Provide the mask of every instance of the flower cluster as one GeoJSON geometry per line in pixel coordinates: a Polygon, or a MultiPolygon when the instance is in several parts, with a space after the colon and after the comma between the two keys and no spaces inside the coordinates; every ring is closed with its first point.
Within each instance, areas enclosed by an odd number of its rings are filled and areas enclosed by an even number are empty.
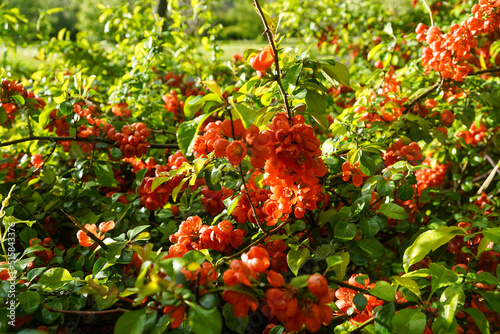
{"type": "Polygon", "coordinates": [[[324,176],[327,170],[321,156],[320,142],[311,126],[304,124],[304,117],[299,115],[294,116],[290,121],[285,113],[278,113],[269,125],[270,139],[267,145],[270,150],[270,156],[265,165],[264,183],[270,186],[271,193],[268,200],[264,204],[263,211],[266,215],[267,225],[273,226],[280,220],[286,220],[293,211],[296,218],[302,218],[307,210],[311,211],[317,209],[317,203],[323,199],[323,191],[318,178],[324,176]]]}
{"type": "Polygon", "coordinates": [[[175,115],[180,115],[184,107],[184,101],[179,101],[176,91],[172,90],[171,90],[168,95],[164,95],[163,94],[162,99],[165,103],[163,107],[164,108],[169,112],[174,114],[175,115]]]}
{"type": "Polygon", "coordinates": [[[230,221],[225,220],[216,225],[211,226],[203,224],[201,218],[197,216],[193,216],[188,218],[180,224],[178,231],[170,236],[169,240],[175,244],[170,247],[168,257],[180,257],[190,250],[212,249],[222,253],[230,253],[232,249],[236,249],[243,244],[243,236],[247,233],[243,230],[239,229],[234,229],[230,221]]]}
{"type": "MultiPolygon", "coordinates": [[[[169,171],[176,170],[180,168],[184,162],[188,162],[180,150],[173,155],[169,156],[167,165],[155,165],[155,177],[146,176],[141,184],[138,192],[142,203],[148,210],[155,211],[160,208],[163,208],[168,202],[170,196],[176,187],[180,186],[185,175],[185,172],[178,173],[159,185],[152,191],[153,182],[156,177],[166,176],[169,171]]],[[[194,189],[206,183],[204,179],[197,179],[193,188],[194,189]]],[[[189,184],[185,183],[181,186],[181,191],[187,188],[189,184]]]]}
{"type": "Polygon", "coordinates": [[[359,162],[353,165],[348,161],[347,161],[342,164],[342,179],[346,182],[348,182],[352,175],[352,182],[355,187],[358,187],[362,185],[364,177],[368,177],[361,170],[359,166],[359,162]]]}
{"type": "Polygon", "coordinates": [[[476,125],[476,122],[473,122],[470,127],[471,128],[467,131],[461,131],[456,134],[457,137],[462,138],[463,138],[467,145],[477,146],[479,142],[483,141],[486,135],[487,130],[484,124],[480,124],[480,125],[479,129],[476,125]]]}
{"type": "Polygon", "coordinates": [[[399,160],[404,159],[408,161],[413,164],[422,159],[421,149],[419,145],[415,142],[411,142],[406,146],[399,137],[393,144],[388,147],[386,151],[383,155],[384,165],[389,167],[399,160]]]}
{"type": "Polygon", "coordinates": [[[7,119],[3,124],[8,124],[12,122],[15,118],[15,114],[19,109],[19,107],[28,107],[36,109],[43,110],[46,104],[44,100],[40,98],[35,96],[33,92],[29,91],[30,92],[26,91],[21,83],[13,80],[4,79],[1,83],[0,89],[0,107],[4,109],[7,115],[7,119]],[[22,99],[17,99],[13,97],[19,95],[22,99]],[[24,99],[24,104],[19,101],[24,99]]]}
{"type": "Polygon", "coordinates": [[[313,274],[308,278],[307,283],[308,292],[302,291],[295,287],[291,286],[286,286],[283,288],[271,288],[266,291],[266,296],[267,304],[264,312],[271,322],[274,318],[284,323],[287,331],[299,331],[305,326],[308,332],[316,332],[320,329],[322,325],[328,326],[333,318],[333,311],[327,304],[333,302],[335,295],[335,290],[328,287],[328,282],[321,274],[313,274]]]}
{"type": "Polygon", "coordinates": [[[134,123],[130,125],[124,125],[119,133],[110,123],[104,125],[104,131],[110,139],[117,142],[117,145],[122,152],[124,157],[133,157],[135,156],[140,157],[147,152],[149,144],[145,139],[151,134],[144,123],[138,122],[140,123],[134,123]]]}
{"type": "Polygon", "coordinates": [[[131,111],[128,107],[130,106],[125,102],[120,102],[122,103],[115,104],[112,108],[111,110],[113,114],[119,117],[122,117],[127,118],[131,116],[131,111]]]}
{"type": "Polygon", "coordinates": [[[201,201],[207,212],[214,216],[221,213],[224,210],[225,206],[223,203],[224,200],[228,198],[234,194],[233,190],[222,187],[222,189],[218,191],[211,191],[208,187],[204,186],[201,191],[202,196],[201,201]]]}
{"type": "MultiPolygon", "coordinates": [[[[269,254],[265,248],[261,246],[254,246],[246,253],[242,254],[241,260],[233,259],[230,263],[230,269],[226,270],[223,275],[223,281],[229,287],[238,284],[242,284],[247,286],[251,286],[252,282],[256,282],[260,275],[265,275],[269,283],[274,287],[281,287],[284,283],[284,279],[282,275],[272,270],[268,270],[271,263],[269,258],[269,254]]],[[[230,290],[225,290],[223,294],[223,299],[234,306],[233,312],[236,317],[242,318],[247,316],[249,309],[256,311],[259,304],[256,298],[249,295],[230,290]]]]}
{"type": "Polygon", "coordinates": [[[432,167],[433,168],[426,168],[415,171],[415,176],[417,180],[417,184],[418,192],[421,193],[425,189],[429,187],[439,187],[443,186],[445,179],[446,174],[451,164],[441,164],[437,163],[433,166],[432,161],[428,156],[422,163],[424,165],[432,167]]]}
{"type": "Polygon", "coordinates": [[[472,70],[472,66],[467,63],[472,54],[471,50],[477,46],[477,41],[475,36],[486,33],[490,33],[500,26],[500,15],[498,9],[500,5],[497,1],[480,0],[479,4],[475,4],[472,8],[473,16],[459,24],[453,24],[448,33],[443,34],[438,27],[434,26],[428,27],[421,22],[416,28],[417,38],[419,42],[425,41],[430,46],[423,48],[422,54],[422,61],[427,73],[433,70],[439,72],[443,78],[450,78],[457,81],[463,81],[472,70]]]}

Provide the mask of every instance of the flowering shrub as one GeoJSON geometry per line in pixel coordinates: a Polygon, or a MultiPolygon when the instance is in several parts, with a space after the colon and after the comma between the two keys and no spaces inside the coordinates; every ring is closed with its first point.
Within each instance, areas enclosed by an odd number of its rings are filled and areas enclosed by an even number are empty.
{"type": "Polygon", "coordinates": [[[190,8],[171,1],[168,25],[154,16],[149,7],[102,9],[109,31],[115,31],[116,50],[89,43],[81,33],[73,40],[64,32],[40,45],[41,63],[38,70],[26,77],[14,69],[1,71],[0,114],[0,147],[4,148],[0,162],[1,224],[0,299],[0,328],[3,333],[32,329],[50,333],[67,333],[73,330],[125,333],[346,333],[363,331],[377,333],[487,333],[500,331],[499,289],[500,229],[499,223],[500,99],[499,62],[500,2],[494,1],[443,3],[412,2],[414,7],[395,18],[382,2],[362,1],[366,12],[333,0],[318,0],[300,8],[296,2],[278,1],[264,5],[254,1],[268,45],[237,55],[223,67],[215,40],[218,31],[203,1],[194,2],[190,8]],[[295,31],[318,47],[300,51],[283,47],[283,31],[295,31]],[[207,54],[194,52],[197,38],[202,40],[207,54]]]}

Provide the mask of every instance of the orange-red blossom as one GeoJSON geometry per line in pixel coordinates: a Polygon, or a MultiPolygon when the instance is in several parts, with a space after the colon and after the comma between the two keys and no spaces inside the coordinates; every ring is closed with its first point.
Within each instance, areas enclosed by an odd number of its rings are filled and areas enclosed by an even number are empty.
{"type": "MultiPolygon", "coordinates": [[[[97,233],[97,225],[93,224],[86,224],[85,227],[88,231],[97,236],[102,240],[104,238],[104,234],[109,231],[115,228],[115,221],[109,221],[107,222],[102,222],[99,226],[99,232],[101,233],[97,233]]],[[[77,237],[79,241],[79,244],[84,247],[90,247],[94,242],[83,230],[79,230],[77,233],[77,237]]]]}
{"type": "Polygon", "coordinates": [[[275,56],[271,46],[267,46],[257,55],[255,55],[249,58],[248,63],[258,72],[258,76],[261,77],[264,73],[266,71],[271,67],[275,60],[275,56]]]}

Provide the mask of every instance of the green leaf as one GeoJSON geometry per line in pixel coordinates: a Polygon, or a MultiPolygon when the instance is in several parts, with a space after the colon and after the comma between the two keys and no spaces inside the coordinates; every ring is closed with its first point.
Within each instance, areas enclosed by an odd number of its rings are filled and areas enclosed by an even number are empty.
{"type": "Polygon", "coordinates": [[[24,291],[26,292],[21,292],[18,297],[19,302],[21,307],[27,314],[31,314],[36,311],[40,304],[40,295],[35,291],[24,291]]]}
{"type": "Polygon", "coordinates": [[[306,259],[310,257],[310,252],[308,248],[304,247],[305,248],[295,250],[291,248],[287,255],[287,262],[290,269],[294,274],[296,277],[298,273],[298,272],[304,263],[305,263],[306,259]]]}
{"type": "Polygon", "coordinates": [[[375,216],[370,218],[363,217],[361,218],[359,223],[359,227],[365,236],[369,238],[373,237],[380,231],[381,227],[379,219],[374,218],[377,216],[375,216]]]}
{"type": "Polygon", "coordinates": [[[225,319],[225,323],[229,329],[230,329],[237,333],[244,333],[247,327],[249,319],[248,316],[244,318],[236,318],[234,315],[233,310],[234,306],[228,303],[226,304],[225,304],[222,310],[222,313],[225,319]]]}
{"type": "Polygon", "coordinates": [[[254,124],[257,116],[257,112],[252,108],[251,107],[247,107],[244,103],[238,103],[236,104],[232,102],[231,103],[233,107],[234,108],[230,111],[235,114],[236,117],[241,119],[244,126],[246,128],[250,127],[250,125],[254,124]]]}
{"type": "Polygon", "coordinates": [[[340,251],[331,256],[326,259],[327,265],[327,270],[332,270],[336,273],[335,274],[338,279],[343,280],[347,270],[347,268],[350,262],[350,256],[348,252],[340,251]]]}
{"type": "Polygon", "coordinates": [[[190,250],[181,257],[185,259],[190,263],[191,263],[195,262],[199,264],[201,264],[205,261],[206,257],[204,254],[198,251],[194,250],[190,250]]]}
{"type": "Polygon", "coordinates": [[[491,310],[497,313],[500,313],[500,292],[496,291],[478,291],[478,292],[484,299],[486,303],[486,306],[491,310]]]}
{"type": "Polygon", "coordinates": [[[387,217],[399,220],[403,220],[409,218],[409,216],[407,212],[400,206],[394,203],[385,203],[381,204],[377,212],[386,215],[387,217]]]}
{"type": "Polygon", "coordinates": [[[206,80],[201,82],[206,85],[209,89],[211,91],[217,95],[222,99],[223,99],[223,96],[222,91],[219,85],[213,80],[206,80]]]}
{"type": "Polygon", "coordinates": [[[384,255],[385,253],[385,247],[375,238],[363,238],[359,243],[359,247],[366,252],[372,257],[374,258],[378,258],[384,255]]]}
{"type": "Polygon", "coordinates": [[[5,216],[3,220],[3,224],[8,227],[13,224],[25,224],[31,227],[36,223],[36,221],[32,221],[22,220],[12,216],[5,216]]]}
{"type": "Polygon", "coordinates": [[[420,288],[417,282],[414,280],[410,278],[401,277],[397,276],[392,276],[392,279],[397,283],[402,286],[407,288],[414,294],[418,296],[420,296],[420,288]]]}
{"type": "Polygon", "coordinates": [[[393,301],[395,297],[395,291],[393,286],[389,283],[385,281],[377,281],[374,288],[368,290],[370,294],[380,299],[387,301],[393,301]]]}
{"type": "Polygon", "coordinates": [[[311,112],[310,115],[318,124],[326,130],[329,126],[329,123],[328,119],[324,116],[320,114],[315,112],[311,112]]]}
{"type": "Polygon", "coordinates": [[[442,226],[437,229],[427,231],[418,236],[412,245],[406,249],[403,258],[403,267],[406,273],[408,271],[409,267],[423,259],[429,253],[436,250],[438,248],[447,243],[457,235],[463,235],[464,233],[459,227],[450,227],[442,226]]]}
{"type": "Polygon", "coordinates": [[[343,64],[331,61],[317,61],[320,65],[320,71],[325,77],[332,85],[337,86],[337,82],[345,86],[349,86],[350,76],[348,68],[343,64]]]}
{"type": "Polygon", "coordinates": [[[390,302],[383,306],[376,312],[375,317],[375,330],[377,334],[388,334],[397,333],[392,331],[392,320],[395,314],[395,306],[393,302],[390,302]]]}
{"type": "Polygon", "coordinates": [[[43,182],[47,184],[51,184],[55,182],[56,178],[56,174],[55,173],[52,169],[48,168],[44,168],[42,172],[40,174],[40,178],[43,182]]]}
{"type": "Polygon", "coordinates": [[[44,290],[52,290],[57,289],[62,287],[66,284],[74,280],[68,270],[63,268],[51,268],[44,273],[44,275],[40,279],[38,283],[41,284],[44,290]]]}
{"type": "Polygon", "coordinates": [[[189,324],[191,328],[195,334],[220,334],[222,331],[222,318],[220,313],[215,307],[208,310],[197,304],[189,303],[190,308],[189,315],[189,324]]]}
{"type": "Polygon", "coordinates": [[[483,235],[491,241],[493,241],[495,244],[500,245],[500,227],[497,227],[493,228],[489,228],[485,229],[482,231],[483,235]]]}
{"type": "Polygon", "coordinates": [[[131,230],[128,230],[127,232],[127,236],[129,240],[132,240],[142,232],[151,227],[149,226],[151,225],[140,225],[131,230]]]}
{"type": "Polygon", "coordinates": [[[354,303],[357,310],[361,312],[365,309],[368,303],[367,299],[366,298],[363,293],[357,293],[353,298],[353,303],[354,303]]]}
{"type": "Polygon", "coordinates": [[[335,237],[340,240],[344,241],[348,241],[353,239],[356,235],[357,231],[357,226],[353,223],[343,221],[339,221],[335,226],[334,231],[335,237]]]}
{"type": "MultiPolygon", "coordinates": [[[[320,115],[325,113],[327,104],[326,102],[326,98],[322,95],[316,92],[311,90],[307,90],[306,99],[306,103],[310,110],[320,115]]],[[[328,128],[328,125],[325,127],[328,128]]]]}
{"type": "Polygon", "coordinates": [[[465,308],[467,309],[462,310],[470,315],[471,315],[476,325],[480,330],[482,334],[488,334],[490,333],[489,322],[486,317],[484,313],[479,310],[475,308],[465,308]]]}
{"type": "Polygon", "coordinates": [[[422,334],[425,330],[426,325],[427,321],[426,316],[418,309],[402,309],[396,314],[392,320],[392,327],[394,333],[418,334],[422,334]]]}
{"type": "Polygon", "coordinates": [[[7,122],[8,118],[7,112],[6,112],[5,108],[1,107],[0,108],[0,124],[5,124],[3,123],[7,122]]]}
{"type": "Polygon", "coordinates": [[[97,163],[96,166],[96,173],[97,179],[100,184],[105,187],[111,187],[113,183],[114,179],[114,173],[112,168],[110,164],[104,163],[97,163]]]}
{"type": "Polygon", "coordinates": [[[415,191],[412,185],[406,182],[403,182],[401,186],[397,188],[396,192],[399,199],[403,201],[406,201],[412,199],[414,195],[415,191]]]}
{"type": "Polygon", "coordinates": [[[124,313],[117,321],[114,330],[114,334],[140,334],[144,333],[144,330],[146,322],[146,312],[147,308],[145,308],[138,310],[124,313]]]}
{"type": "Polygon", "coordinates": [[[449,287],[444,290],[440,298],[440,302],[438,305],[438,317],[434,322],[432,327],[434,332],[440,333],[455,332],[457,324],[456,323],[455,316],[457,312],[457,307],[463,304],[465,300],[465,296],[461,285],[455,285],[449,287]]]}
{"type": "Polygon", "coordinates": [[[14,95],[13,94],[12,99],[14,99],[19,105],[24,106],[25,102],[25,98],[24,100],[23,96],[19,95],[14,95]]]}
{"type": "MultiPolygon", "coordinates": [[[[382,178],[378,181],[377,186],[377,192],[382,196],[391,196],[394,192],[395,188],[394,181],[382,178]]],[[[389,204],[391,203],[386,203],[389,204]]]]}
{"type": "Polygon", "coordinates": [[[189,117],[193,116],[196,112],[200,110],[204,104],[205,103],[204,96],[200,95],[190,95],[186,100],[184,106],[184,115],[189,118],[189,117]]]}
{"type": "Polygon", "coordinates": [[[376,166],[374,160],[370,157],[365,154],[361,151],[360,163],[359,166],[361,170],[365,175],[369,176],[373,175],[376,171],[376,166]]]}
{"type": "Polygon", "coordinates": [[[290,281],[290,285],[291,285],[298,288],[302,288],[307,286],[308,285],[307,280],[309,279],[310,275],[302,275],[294,278],[290,281]]]}
{"type": "Polygon", "coordinates": [[[430,263],[431,283],[432,287],[431,294],[432,294],[438,289],[442,287],[454,284],[458,279],[458,274],[454,271],[446,268],[440,265],[435,263],[430,263]]]}
{"type": "Polygon", "coordinates": [[[152,183],[151,186],[151,192],[154,192],[156,188],[160,186],[161,184],[165,183],[171,179],[171,177],[169,176],[158,176],[154,178],[152,183]]]}
{"type": "Polygon", "coordinates": [[[223,199],[223,203],[226,207],[227,214],[229,215],[233,212],[242,196],[243,196],[243,194],[239,194],[239,195],[233,198],[234,197],[230,197],[224,200],[223,199]]]}

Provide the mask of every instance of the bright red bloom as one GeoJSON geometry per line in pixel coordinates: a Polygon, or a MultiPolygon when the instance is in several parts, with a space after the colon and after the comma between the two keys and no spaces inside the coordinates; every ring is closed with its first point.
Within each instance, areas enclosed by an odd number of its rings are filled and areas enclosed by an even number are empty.
{"type": "Polygon", "coordinates": [[[179,327],[182,323],[184,319],[185,315],[185,306],[183,305],[177,306],[169,305],[164,307],[163,312],[165,314],[170,314],[169,318],[173,319],[173,321],[171,325],[171,328],[175,328],[179,327]]]}
{"type": "Polygon", "coordinates": [[[235,317],[239,318],[243,318],[247,316],[250,308],[253,312],[257,310],[259,304],[257,300],[254,298],[245,294],[240,293],[233,291],[225,290],[222,296],[224,300],[230,304],[234,305],[233,312],[235,317]]]}
{"type": "Polygon", "coordinates": [[[115,222],[111,220],[111,221],[106,222],[102,222],[99,226],[99,230],[101,233],[105,233],[115,228],[115,222]]]}
{"type": "Polygon", "coordinates": [[[247,148],[246,146],[242,141],[236,140],[229,144],[226,149],[226,154],[230,163],[234,166],[236,166],[240,164],[246,155],[247,148]]]}
{"type": "Polygon", "coordinates": [[[275,58],[274,53],[271,46],[266,46],[260,54],[256,55],[253,56],[249,58],[248,62],[256,71],[260,72],[264,72],[271,67],[274,62],[275,58]]]}
{"type": "Polygon", "coordinates": [[[243,253],[241,257],[242,261],[250,270],[255,272],[260,273],[264,272],[270,265],[269,255],[267,251],[264,247],[260,246],[251,247],[249,252],[243,253]]]}
{"type": "Polygon", "coordinates": [[[44,161],[42,155],[38,153],[36,154],[34,154],[31,158],[31,162],[36,168],[40,168],[44,165],[44,161]]]}

